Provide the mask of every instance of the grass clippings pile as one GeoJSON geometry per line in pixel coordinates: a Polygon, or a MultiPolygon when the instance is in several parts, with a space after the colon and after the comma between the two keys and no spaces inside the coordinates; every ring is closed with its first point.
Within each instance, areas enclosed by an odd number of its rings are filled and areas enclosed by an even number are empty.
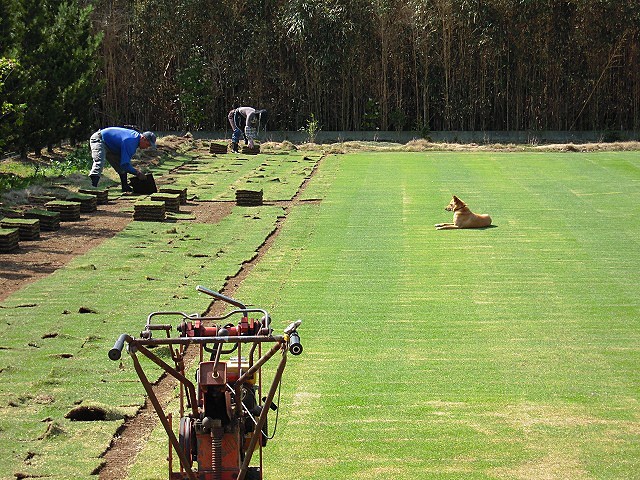
{"type": "Polygon", "coordinates": [[[323,144],[305,143],[296,146],[287,141],[281,143],[275,142],[269,142],[262,145],[264,151],[278,153],[285,153],[292,150],[300,152],[313,151],[321,151],[326,154],[341,154],[363,152],[498,152],[525,152],[530,151],[553,152],[595,152],[636,151],[640,150],[640,142],[636,141],[616,142],[595,142],[579,144],[570,143],[556,144],[541,144],[489,143],[482,144],[474,143],[461,143],[435,142],[424,139],[414,139],[404,144],[384,141],[347,141],[323,144]]]}

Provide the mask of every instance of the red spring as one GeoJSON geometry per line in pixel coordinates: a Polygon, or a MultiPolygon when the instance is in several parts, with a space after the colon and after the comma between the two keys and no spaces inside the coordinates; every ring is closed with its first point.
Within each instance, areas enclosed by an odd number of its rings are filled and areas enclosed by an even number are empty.
{"type": "Polygon", "coordinates": [[[213,477],[213,480],[221,480],[222,476],[222,466],[223,462],[222,453],[222,439],[224,431],[222,427],[215,427],[212,429],[211,440],[212,444],[211,448],[213,477]]]}

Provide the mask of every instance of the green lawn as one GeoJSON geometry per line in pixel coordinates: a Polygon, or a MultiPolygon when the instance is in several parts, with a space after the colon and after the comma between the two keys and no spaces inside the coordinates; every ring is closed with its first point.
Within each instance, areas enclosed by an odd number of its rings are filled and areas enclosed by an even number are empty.
{"type": "MultiPolygon", "coordinates": [[[[144,401],[143,392],[131,365],[107,361],[106,353],[120,333],[139,334],[149,313],[158,310],[204,313],[212,298],[195,293],[195,286],[201,284],[219,291],[227,278],[237,273],[243,263],[254,257],[258,248],[273,231],[284,210],[276,204],[250,208],[236,207],[231,215],[216,225],[196,223],[192,215],[171,215],[177,222],[134,222],[118,235],[43,280],[28,285],[0,303],[0,478],[42,477],[68,479],[89,476],[101,463],[100,454],[106,449],[125,416],[134,414],[144,401]],[[64,416],[77,405],[94,405],[111,412],[105,422],[71,422],[64,416]]],[[[153,173],[164,182],[188,188],[189,194],[203,200],[219,199],[232,200],[236,188],[263,189],[266,201],[291,199],[320,156],[274,155],[205,157],[195,159],[184,156],[169,160],[153,173]],[[180,175],[171,170],[185,162],[187,166],[180,175]]],[[[148,365],[152,379],[161,372],[157,367],[148,365]]]]}
{"type": "Polygon", "coordinates": [[[162,183],[188,189],[189,193],[201,200],[235,200],[235,191],[239,189],[263,190],[265,200],[287,200],[293,197],[305,177],[309,176],[320,155],[315,153],[305,155],[286,152],[277,154],[261,155],[218,156],[206,154],[202,154],[190,159],[178,173],[170,171],[178,165],[178,161],[166,161],[160,170],[154,172],[154,176],[162,177],[162,183]]]}
{"type": "Polygon", "coordinates": [[[327,158],[305,195],[323,197],[322,203],[299,207],[291,214],[281,236],[238,294],[271,309],[275,319],[303,318],[302,335],[305,352],[289,365],[277,439],[266,456],[269,479],[462,478],[571,479],[640,478],[640,295],[637,284],[640,267],[640,160],[636,154],[360,154],[327,158]],[[442,210],[455,192],[478,213],[491,213],[496,227],[483,230],[436,231],[432,224],[450,220],[451,214],[442,210]]]}
{"type": "MultiPolygon", "coordinates": [[[[640,295],[636,284],[640,267],[640,159],[636,152],[619,153],[364,153],[325,157],[302,199],[322,199],[293,207],[276,242],[237,292],[238,300],[269,309],[278,328],[300,317],[304,354],[290,358],[284,380],[277,434],[265,449],[266,479],[616,479],[640,478],[640,295]],[[460,196],[475,212],[492,214],[493,229],[436,231],[432,225],[452,219],[444,209],[453,194],[460,196]]],[[[140,403],[143,392],[126,357],[123,371],[105,353],[122,330],[136,334],[150,310],[202,311],[205,300],[192,291],[199,282],[217,289],[271,230],[282,209],[266,206],[256,218],[243,216],[240,208],[219,226],[178,225],[176,234],[163,225],[149,236],[150,224],[129,229],[63,270],[7,299],[1,308],[0,361],[0,473],[7,480],[17,471],[54,478],[87,478],[121,419],[79,427],[60,415],[81,398],[111,405],[122,416],[140,403]],[[96,309],[97,315],[76,314],[80,304],[96,309]],[[135,306],[120,297],[124,291],[135,295],[135,306]],[[114,252],[127,252],[121,263],[113,263],[114,252]],[[62,431],[46,432],[51,423],[62,431]]],[[[209,198],[224,198],[230,186],[259,178],[263,185],[298,185],[312,161],[278,163],[277,172],[261,178],[262,154],[249,167],[196,162],[189,184],[196,188],[217,183],[209,198]],[[240,171],[220,183],[220,170],[240,171]]],[[[166,478],[164,440],[159,431],[129,478],[166,478]]]]}

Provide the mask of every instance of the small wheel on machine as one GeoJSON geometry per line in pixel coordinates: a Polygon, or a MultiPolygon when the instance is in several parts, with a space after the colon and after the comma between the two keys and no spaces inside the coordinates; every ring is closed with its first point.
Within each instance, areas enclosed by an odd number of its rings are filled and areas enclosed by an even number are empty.
{"type": "Polygon", "coordinates": [[[187,417],[183,417],[180,421],[179,436],[179,444],[189,463],[188,467],[191,468],[193,464],[193,460],[197,457],[197,447],[196,438],[194,434],[194,426],[191,418],[187,417]]]}
{"type": "Polygon", "coordinates": [[[259,467],[249,467],[247,471],[247,473],[245,477],[246,480],[262,480],[262,477],[261,472],[259,467]]]}

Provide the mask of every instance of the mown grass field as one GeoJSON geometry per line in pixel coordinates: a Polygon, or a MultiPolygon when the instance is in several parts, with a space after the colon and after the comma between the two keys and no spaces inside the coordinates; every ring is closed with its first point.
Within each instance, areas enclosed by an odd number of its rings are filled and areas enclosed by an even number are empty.
{"type": "MultiPolygon", "coordinates": [[[[367,153],[326,156],[302,197],[321,200],[292,207],[279,237],[236,294],[240,300],[268,309],[279,327],[301,317],[304,354],[290,358],[284,380],[277,434],[265,449],[266,479],[617,479],[640,478],[640,296],[637,285],[640,268],[640,160],[636,152],[616,153],[367,153]],[[436,231],[432,224],[451,220],[443,209],[455,192],[476,212],[492,214],[495,227],[482,230],[436,231]]],[[[235,269],[272,228],[280,208],[265,207],[247,218],[241,209],[217,226],[177,226],[177,234],[152,225],[130,229],[46,280],[32,285],[3,302],[0,341],[0,473],[7,480],[17,471],[63,478],[87,478],[121,418],[140,403],[143,391],[126,359],[122,370],[106,359],[106,351],[120,332],[141,327],[146,314],[154,310],[202,311],[205,300],[192,292],[198,282],[219,289],[227,272],[235,269]],[[61,415],[82,398],[113,407],[114,420],[79,426],[61,415]],[[235,252],[226,262],[189,255],[192,238],[197,237],[198,253],[235,252]],[[76,315],[77,307],[89,299],[99,315],[76,315]],[[108,261],[113,250],[128,252],[121,265],[108,261]],[[136,295],[135,302],[125,302],[122,291],[136,295]],[[168,244],[178,234],[186,240],[168,244]],[[41,338],[47,332],[57,332],[57,337],[41,338]]],[[[164,433],[157,432],[129,475],[137,480],[166,477],[164,433]]],[[[197,170],[201,185],[216,181],[197,170]]]]}
{"type": "Polygon", "coordinates": [[[253,273],[239,294],[271,308],[276,318],[302,317],[305,352],[288,371],[286,409],[281,414],[281,435],[267,459],[272,478],[291,478],[293,468],[305,479],[360,478],[574,478],[638,478],[640,469],[639,390],[640,330],[638,280],[640,253],[637,234],[640,230],[640,162],[635,154],[441,154],[427,155],[366,154],[328,158],[306,195],[325,199],[318,205],[306,205],[293,212],[276,246],[253,273]],[[453,192],[464,198],[476,212],[492,214],[496,228],[472,231],[436,231],[432,224],[451,218],[443,209],[453,192]]]}

